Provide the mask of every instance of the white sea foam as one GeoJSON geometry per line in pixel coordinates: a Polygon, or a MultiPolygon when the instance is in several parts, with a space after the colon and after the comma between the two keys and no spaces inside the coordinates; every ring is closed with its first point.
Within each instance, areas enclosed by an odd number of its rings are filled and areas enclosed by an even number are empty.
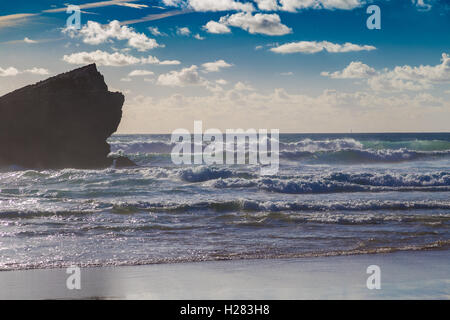
{"type": "Polygon", "coordinates": [[[325,193],[348,192],[369,192],[392,191],[450,191],[450,172],[443,172],[416,174],[382,173],[354,173],[336,172],[322,174],[310,175],[306,174],[301,176],[293,177],[256,178],[248,179],[236,177],[226,178],[222,177],[206,182],[205,185],[217,188],[250,188],[254,187],[273,192],[298,194],[303,193],[325,193]]]}
{"type": "Polygon", "coordinates": [[[450,202],[447,197],[450,191],[449,150],[448,134],[435,134],[431,137],[413,134],[399,137],[395,135],[353,135],[349,138],[341,138],[337,135],[313,135],[307,140],[304,135],[280,135],[282,164],[278,175],[260,176],[258,165],[175,166],[170,160],[171,145],[166,136],[113,136],[110,140],[114,152],[127,154],[141,166],[125,169],[110,168],[103,170],[25,170],[18,168],[1,168],[0,173],[0,240],[2,244],[0,269],[44,268],[68,265],[114,265],[201,261],[219,259],[317,256],[390,252],[397,250],[449,249],[450,202]]]}

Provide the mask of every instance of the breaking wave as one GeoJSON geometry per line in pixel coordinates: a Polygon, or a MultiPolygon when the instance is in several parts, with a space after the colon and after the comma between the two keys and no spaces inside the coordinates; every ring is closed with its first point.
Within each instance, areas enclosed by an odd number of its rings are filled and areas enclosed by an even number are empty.
{"type": "MultiPolygon", "coordinates": [[[[154,203],[145,202],[129,203],[118,203],[113,205],[114,209],[119,211],[125,209],[135,211],[143,210],[164,212],[169,211],[176,212],[210,210],[221,212],[243,211],[254,212],[330,212],[330,216],[335,216],[336,211],[344,212],[347,211],[374,211],[383,210],[396,211],[419,210],[446,210],[450,209],[450,201],[401,201],[371,200],[365,201],[361,200],[345,201],[322,201],[318,202],[312,201],[298,201],[294,202],[284,201],[259,201],[244,199],[230,201],[207,201],[188,203],[172,203],[168,202],[154,203]]],[[[450,220],[450,213],[442,216],[450,220]]],[[[399,216],[395,215],[393,216],[395,219],[399,216]]],[[[386,217],[380,217],[382,220],[386,217]]]]}
{"type": "Polygon", "coordinates": [[[255,187],[272,192],[298,194],[307,193],[328,193],[351,192],[371,192],[394,191],[450,191],[450,172],[440,172],[423,174],[373,173],[354,173],[336,172],[319,175],[306,175],[295,177],[282,177],[272,178],[272,177],[252,179],[238,178],[220,178],[207,182],[207,185],[216,188],[248,188],[255,187]]]}
{"type": "MultiPolygon", "coordinates": [[[[416,140],[395,142],[385,141],[360,141],[350,138],[314,140],[308,138],[302,140],[291,142],[279,142],[279,153],[281,159],[293,161],[302,161],[318,163],[362,163],[391,162],[420,161],[447,158],[450,156],[450,142],[437,140],[416,140]]],[[[158,154],[163,155],[170,155],[175,145],[169,141],[141,141],[120,142],[111,142],[111,149],[113,153],[122,153],[132,155],[158,154]]],[[[195,143],[186,142],[186,150],[194,150],[195,143]]],[[[224,143],[224,150],[231,150],[234,146],[229,143],[224,143]]],[[[274,142],[273,138],[259,140],[263,143],[274,142]]],[[[249,151],[249,144],[245,142],[245,150],[249,151]]],[[[209,144],[205,142],[201,147],[204,148],[209,144]]],[[[143,157],[137,157],[138,160],[143,157]]]]}
{"type": "MultiPolygon", "coordinates": [[[[0,218],[23,218],[50,217],[56,215],[82,215],[106,212],[114,214],[130,214],[142,212],[177,212],[181,213],[192,212],[200,213],[204,211],[225,212],[293,212],[302,213],[297,218],[305,221],[328,222],[332,221],[339,222],[343,221],[348,223],[362,221],[362,222],[403,221],[402,219],[416,219],[411,216],[403,216],[395,214],[382,215],[376,214],[371,215],[366,212],[384,211],[389,212],[395,211],[436,210],[450,210],[450,201],[440,200],[417,200],[403,201],[381,200],[332,200],[314,201],[310,200],[300,201],[262,201],[246,199],[218,201],[220,200],[183,202],[184,203],[166,201],[160,202],[149,202],[145,201],[129,202],[120,201],[106,202],[85,202],[75,208],[59,207],[36,211],[32,209],[20,210],[5,209],[0,212],[0,218]],[[365,214],[347,215],[346,212],[365,212],[365,214]],[[339,211],[342,215],[337,214],[339,211]]],[[[450,220],[450,213],[436,213],[435,216],[426,215],[431,219],[437,218],[450,220]]]]}
{"type": "Polygon", "coordinates": [[[128,156],[140,166],[130,168],[109,168],[102,170],[26,170],[22,168],[0,168],[0,242],[5,250],[1,251],[0,270],[61,267],[75,264],[87,266],[124,265],[236,259],[283,258],[383,253],[405,250],[449,250],[450,202],[450,133],[425,134],[280,134],[280,169],[277,174],[262,176],[260,165],[177,166],[171,160],[172,145],[168,135],[118,135],[110,138],[112,152],[128,156]]]}
{"type": "Polygon", "coordinates": [[[406,149],[391,150],[389,149],[378,150],[366,149],[342,149],[342,150],[326,152],[324,151],[313,152],[305,151],[280,151],[280,157],[291,161],[300,160],[317,163],[346,163],[350,164],[363,163],[390,163],[411,161],[432,160],[447,158],[450,156],[450,150],[442,151],[414,151],[406,149]]]}

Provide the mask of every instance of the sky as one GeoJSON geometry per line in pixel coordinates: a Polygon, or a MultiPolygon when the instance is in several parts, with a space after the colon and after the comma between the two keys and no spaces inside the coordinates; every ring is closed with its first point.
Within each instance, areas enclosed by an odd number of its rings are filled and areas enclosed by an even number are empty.
{"type": "Polygon", "coordinates": [[[119,133],[169,133],[179,128],[193,129],[194,120],[202,120],[204,129],[279,129],[281,133],[359,132],[450,132],[450,0],[164,0],[108,0],[100,1],[72,0],[70,4],[79,6],[81,22],[78,29],[67,10],[67,1],[49,1],[17,0],[0,2],[0,95],[58,74],[95,62],[110,90],[122,92],[126,98],[119,133]],[[369,29],[366,22],[371,15],[367,10],[372,4],[379,7],[381,29],[369,29]]]}

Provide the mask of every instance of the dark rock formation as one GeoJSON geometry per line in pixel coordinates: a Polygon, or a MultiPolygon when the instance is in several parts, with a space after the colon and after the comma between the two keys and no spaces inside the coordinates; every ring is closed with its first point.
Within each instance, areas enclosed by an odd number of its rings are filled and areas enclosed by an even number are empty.
{"type": "Polygon", "coordinates": [[[48,168],[56,169],[61,168],[104,168],[112,165],[113,159],[107,157],[110,152],[110,147],[106,141],[117,129],[122,117],[122,106],[124,102],[124,96],[118,92],[114,93],[109,92],[103,77],[97,70],[96,65],[92,64],[48,79],[35,84],[19,89],[0,98],[0,166],[11,165],[17,165],[22,167],[43,169],[48,168]]]}
{"type": "Polygon", "coordinates": [[[126,157],[122,156],[120,156],[118,157],[113,159],[113,164],[115,168],[123,168],[136,166],[136,164],[132,161],[126,157]]]}

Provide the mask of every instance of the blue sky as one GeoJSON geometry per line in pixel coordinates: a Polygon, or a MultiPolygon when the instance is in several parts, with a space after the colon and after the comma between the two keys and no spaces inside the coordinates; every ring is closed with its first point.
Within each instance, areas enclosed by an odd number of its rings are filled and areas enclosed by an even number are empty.
{"type": "Polygon", "coordinates": [[[81,29],[67,28],[66,1],[18,1],[0,3],[0,94],[92,62],[97,63],[111,90],[122,91],[126,97],[123,120],[120,129],[121,133],[168,133],[181,126],[191,129],[194,120],[203,120],[206,128],[276,128],[284,132],[315,132],[450,131],[450,2],[443,0],[386,0],[374,1],[352,0],[276,0],[240,1],[234,0],[74,1],[70,3],[81,7],[81,29]],[[381,30],[368,30],[366,8],[374,4],[381,8],[381,30]]]}

